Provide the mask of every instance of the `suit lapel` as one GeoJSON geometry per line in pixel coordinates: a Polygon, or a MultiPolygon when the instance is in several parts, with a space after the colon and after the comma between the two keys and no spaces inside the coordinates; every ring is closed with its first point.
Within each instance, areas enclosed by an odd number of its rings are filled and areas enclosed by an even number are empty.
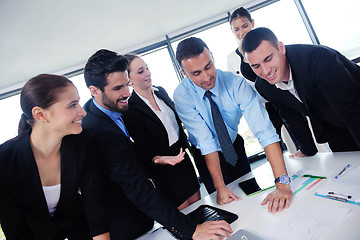
{"type": "Polygon", "coordinates": [[[41,215],[50,217],[44,193],[42,187],[42,185],[38,169],[30,143],[29,139],[30,137],[30,133],[23,137],[17,146],[20,156],[19,163],[21,170],[20,172],[23,184],[27,194],[25,195],[28,200],[31,201],[34,206],[40,210],[39,214],[41,215]]]}
{"type": "Polygon", "coordinates": [[[156,96],[163,100],[167,106],[169,106],[173,111],[175,115],[177,122],[180,128],[182,125],[181,126],[181,121],[177,114],[174,103],[173,102],[168,96],[165,91],[161,88],[158,89],[160,90],[155,92],[156,96]]]}
{"type": "Polygon", "coordinates": [[[175,113],[175,108],[174,104],[165,92],[166,91],[164,91],[160,88],[159,87],[159,91],[154,91],[156,96],[164,101],[167,106],[169,106],[175,113]]]}
{"type": "Polygon", "coordinates": [[[162,127],[164,128],[164,126],[161,121],[153,111],[134,91],[129,101],[130,101],[132,105],[131,107],[133,107],[137,109],[151,118],[158,124],[162,127]]]}
{"type": "Polygon", "coordinates": [[[163,100],[167,106],[169,106],[173,111],[175,115],[176,120],[178,124],[180,136],[180,139],[183,139],[188,148],[190,148],[187,141],[187,137],[184,131],[182,123],[176,111],[174,103],[169,97],[165,91],[165,90],[160,87],[159,86],[159,91],[155,91],[156,96],[163,100]]]}
{"type": "Polygon", "coordinates": [[[300,70],[294,65],[291,63],[294,62],[294,58],[296,58],[296,54],[295,49],[291,48],[292,47],[287,47],[286,50],[286,57],[288,61],[290,68],[291,68],[292,76],[294,82],[294,86],[303,104],[302,105],[306,110],[307,113],[309,113],[309,110],[306,98],[304,94],[305,93],[301,79],[302,78],[304,77],[303,74],[304,71],[300,70]]]}
{"type": "Polygon", "coordinates": [[[72,192],[74,191],[73,187],[76,186],[76,181],[78,169],[77,161],[75,151],[72,151],[73,145],[69,144],[66,140],[66,136],[62,142],[60,151],[61,157],[61,189],[59,202],[56,209],[54,217],[55,215],[56,217],[56,212],[60,209],[66,207],[66,204],[72,204],[70,203],[66,203],[66,199],[71,199],[72,192]]]}
{"type": "Polygon", "coordinates": [[[96,117],[101,119],[100,123],[101,122],[105,121],[107,124],[111,125],[112,128],[117,129],[116,131],[119,131],[121,135],[125,137],[126,139],[130,139],[129,138],[120,128],[112,119],[99,109],[94,104],[92,99],[90,99],[88,103],[83,107],[86,108],[88,107],[90,113],[94,115],[96,117]]]}
{"type": "Polygon", "coordinates": [[[278,88],[274,85],[272,85],[265,80],[259,77],[258,77],[256,81],[255,85],[257,89],[263,96],[266,99],[277,104],[283,105],[289,108],[293,108],[303,113],[307,113],[307,111],[303,104],[293,95],[287,90],[283,90],[278,88]]]}

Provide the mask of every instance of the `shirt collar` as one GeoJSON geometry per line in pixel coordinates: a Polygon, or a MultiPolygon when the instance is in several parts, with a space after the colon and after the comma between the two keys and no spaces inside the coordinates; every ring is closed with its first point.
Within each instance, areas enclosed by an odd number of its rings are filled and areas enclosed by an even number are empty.
{"type": "MultiPolygon", "coordinates": [[[[135,92],[138,96],[138,97],[147,103],[150,103],[146,98],[142,96],[134,90],[135,92]]],[[[157,93],[159,90],[159,89],[153,86],[152,85],[151,89],[154,96],[155,97],[157,96],[153,93],[156,91],[157,93]]]]}
{"type": "Polygon", "coordinates": [[[287,84],[281,81],[280,82],[275,84],[276,87],[281,89],[284,90],[289,90],[294,88],[293,77],[292,78],[292,73],[290,65],[289,66],[289,70],[290,74],[289,75],[289,79],[287,84]]]}
{"type": "Polygon", "coordinates": [[[108,116],[114,121],[115,121],[120,117],[123,115],[119,112],[114,112],[103,107],[95,101],[94,97],[93,99],[93,102],[96,107],[103,112],[108,116]]]}
{"type": "MultiPolygon", "coordinates": [[[[209,90],[213,95],[217,96],[219,91],[219,74],[218,70],[216,70],[217,74],[216,75],[215,86],[211,89],[209,90]]],[[[205,93],[207,90],[203,89],[203,88],[196,85],[190,80],[192,79],[189,79],[189,80],[194,87],[200,98],[204,98],[205,93]]]]}

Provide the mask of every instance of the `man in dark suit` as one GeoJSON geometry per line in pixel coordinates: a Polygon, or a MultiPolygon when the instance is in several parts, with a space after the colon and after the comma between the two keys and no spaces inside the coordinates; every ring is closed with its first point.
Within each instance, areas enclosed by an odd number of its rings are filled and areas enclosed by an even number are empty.
{"type": "Polygon", "coordinates": [[[322,143],[328,142],[332,151],[360,151],[360,67],[336,51],[325,46],[305,45],[285,45],[277,39],[273,32],[266,28],[258,28],[249,32],[244,39],[242,46],[245,56],[255,73],[259,76],[256,81],[255,87],[262,96],[273,104],[298,111],[305,115],[309,116],[317,142],[322,143]]]}
{"type": "Polygon", "coordinates": [[[213,222],[198,225],[178,211],[175,206],[158,192],[147,179],[141,167],[137,164],[132,142],[122,121],[121,113],[127,110],[130,93],[128,87],[128,76],[127,72],[128,62],[126,58],[114,52],[102,49],[90,57],[85,67],[84,75],[86,83],[93,97],[83,106],[88,115],[83,120],[83,127],[89,130],[95,138],[97,164],[101,174],[106,202],[110,216],[110,239],[133,239],[143,234],[152,228],[154,218],[179,239],[206,239],[217,238],[216,234],[224,236],[229,236],[225,231],[231,232],[231,228],[225,221],[213,222]]]}

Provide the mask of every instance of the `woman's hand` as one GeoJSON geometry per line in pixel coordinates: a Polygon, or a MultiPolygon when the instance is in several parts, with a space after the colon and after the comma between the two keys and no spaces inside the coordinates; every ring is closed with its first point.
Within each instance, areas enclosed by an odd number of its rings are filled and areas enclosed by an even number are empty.
{"type": "Polygon", "coordinates": [[[156,156],[153,158],[153,162],[154,164],[167,165],[165,164],[171,165],[175,165],[182,161],[184,158],[185,153],[181,147],[180,152],[177,156],[156,156]]]}

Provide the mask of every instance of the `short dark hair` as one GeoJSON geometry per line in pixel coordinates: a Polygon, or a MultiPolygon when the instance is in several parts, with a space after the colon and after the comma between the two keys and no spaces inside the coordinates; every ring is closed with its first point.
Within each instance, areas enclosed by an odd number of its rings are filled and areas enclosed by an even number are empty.
{"type": "Polygon", "coordinates": [[[190,38],[185,39],[180,42],[177,47],[176,54],[176,58],[180,66],[181,66],[181,61],[184,59],[188,59],[199,55],[203,52],[206,47],[209,51],[209,49],[205,43],[204,41],[199,38],[194,37],[190,37],[190,38]]]}
{"type": "Polygon", "coordinates": [[[98,88],[102,91],[104,91],[104,87],[108,84],[107,79],[108,75],[114,72],[123,72],[127,71],[128,65],[128,60],[123,56],[115,52],[105,49],[101,49],[91,56],[87,62],[85,66],[84,72],[84,76],[87,87],[92,86],[92,85],[98,88]]]}
{"type": "Polygon", "coordinates": [[[247,33],[243,40],[242,45],[242,49],[244,53],[248,52],[248,53],[253,51],[260,45],[262,41],[269,41],[277,50],[278,48],[278,40],[275,34],[269,29],[264,27],[262,27],[254,29],[247,33]]]}
{"type": "Polygon", "coordinates": [[[242,7],[240,7],[233,11],[234,12],[230,15],[229,20],[230,26],[232,22],[232,21],[238,18],[243,18],[243,17],[247,18],[251,23],[252,21],[251,15],[250,13],[246,8],[242,7]]]}
{"type": "Polygon", "coordinates": [[[20,102],[21,108],[23,112],[21,118],[19,122],[18,132],[18,136],[22,136],[26,132],[30,130],[34,123],[34,119],[32,113],[32,109],[36,106],[46,109],[58,101],[58,97],[64,91],[66,87],[74,85],[70,80],[63,76],[48,74],[41,74],[32,78],[26,82],[21,91],[20,98],[20,102]]]}

